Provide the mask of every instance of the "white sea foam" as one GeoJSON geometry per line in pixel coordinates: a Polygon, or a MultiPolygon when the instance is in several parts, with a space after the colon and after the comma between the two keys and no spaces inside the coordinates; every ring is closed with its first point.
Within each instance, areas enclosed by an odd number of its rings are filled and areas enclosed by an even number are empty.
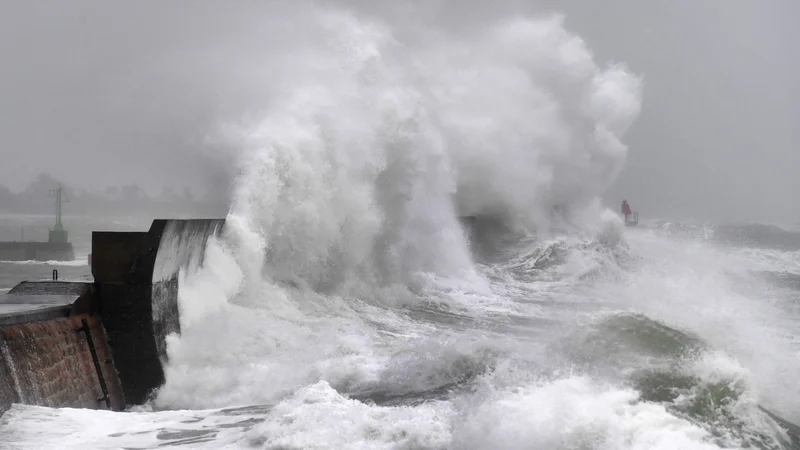
{"type": "MultiPolygon", "coordinates": [[[[622,312],[642,313],[653,323],[695,333],[713,349],[690,361],[673,361],[677,375],[699,378],[699,386],[721,380],[740,386],[734,412],[756,431],[774,433],[756,406],[769,401],[789,415],[797,408],[796,365],[785,361],[784,313],[777,293],[763,294],[764,281],[751,276],[758,259],[701,243],[627,229],[596,200],[623,166],[627,151],[621,137],[639,112],[641,80],[620,66],[599,66],[583,41],[566,30],[560,17],[517,17],[479,25],[462,35],[431,29],[424,39],[409,40],[389,22],[341,9],[287,6],[276,10],[275,40],[285,47],[275,56],[268,44],[261,58],[284,62],[262,80],[275,95],[256,118],[225,129],[240,168],[224,233],[208,242],[203,268],[180,277],[181,334],[169,336],[165,384],[145,410],[127,414],[16,406],[5,415],[0,430],[16,448],[148,448],[192,438],[191,448],[428,448],[435,449],[528,448],[738,448],[740,435],[715,436],[710,424],[684,414],[673,404],[644,401],[630,382],[580,367],[566,355],[550,359],[555,346],[593,323],[622,312]],[[527,238],[504,261],[476,264],[459,215],[492,216],[527,238]]],[[[642,367],[621,367],[624,375],[642,367]]]]}
{"type": "Polygon", "coordinates": [[[32,265],[43,265],[58,266],[77,267],[88,266],[88,255],[82,258],[77,258],[73,260],[69,261],[50,260],[44,261],[35,260],[17,261],[0,261],[0,263],[7,264],[32,265]]]}
{"type": "Polygon", "coordinates": [[[67,409],[55,409],[17,405],[3,419],[4,440],[0,448],[31,449],[119,448],[123,447],[150,448],[167,445],[179,448],[188,443],[193,448],[325,448],[358,449],[387,448],[452,449],[529,448],[533,445],[555,449],[582,448],[613,449],[694,449],[741,448],[736,445],[726,446],[714,445],[708,431],[670,413],[661,405],[639,401],[636,391],[600,384],[586,377],[572,377],[510,389],[492,390],[458,402],[431,402],[414,407],[386,407],[371,405],[343,397],[325,382],[315,383],[299,389],[274,406],[234,410],[210,410],[120,413],[67,409]]]}
{"type": "Polygon", "coordinates": [[[670,413],[661,405],[638,401],[638,393],[633,390],[605,386],[585,377],[568,377],[557,381],[494,392],[479,404],[471,407],[465,417],[456,424],[454,448],[488,449],[495,448],[513,449],[540,448],[564,449],[573,448],[612,449],[710,449],[723,448],[709,442],[710,434],[701,428],[670,413]]]}
{"type": "MultiPolygon", "coordinates": [[[[564,30],[561,18],[518,18],[487,25],[465,40],[445,39],[430,41],[417,48],[397,40],[390,25],[346,11],[319,8],[305,18],[316,30],[303,38],[304,50],[295,57],[291,70],[275,74],[275,84],[287,87],[267,109],[263,120],[250,127],[240,127],[241,167],[221,252],[213,244],[202,279],[184,281],[188,289],[181,291],[182,337],[170,338],[168,380],[158,401],[174,407],[270,401],[320,377],[337,385],[367,383],[391,355],[390,347],[407,345],[405,338],[389,339],[373,327],[375,317],[360,314],[369,305],[398,306],[433,300],[453,308],[472,311],[498,303],[490,287],[475,270],[458,218],[459,213],[500,213],[525,226],[546,229],[552,219],[550,209],[558,204],[564,214],[580,217],[586,207],[596,212],[595,195],[612,180],[624,161],[626,149],[619,139],[639,110],[639,79],[617,66],[601,69],[582,41],[564,30]],[[330,371],[339,364],[354,369],[330,371]]],[[[408,335],[425,333],[426,328],[397,317],[408,335]]]]}

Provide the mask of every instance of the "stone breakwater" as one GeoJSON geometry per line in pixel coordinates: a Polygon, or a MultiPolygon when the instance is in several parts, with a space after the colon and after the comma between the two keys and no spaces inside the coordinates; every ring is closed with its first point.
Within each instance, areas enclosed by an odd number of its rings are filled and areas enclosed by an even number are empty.
{"type": "Polygon", "coordinates": [[[166,335],[181,332],[177,303],[179,270],[193,270],[202,265],[206,240],[222,231],[224,219],[195,219],[191,220],[155,220],[147,232],[94,232],[92,238],[92,266],[93,282],[22,282],[5,294],[0,294],[0,415],[16,403],[54,407],[73,407],[118,410],[145,402],[164,381],[163,365],[166,360],[166,335]]]}

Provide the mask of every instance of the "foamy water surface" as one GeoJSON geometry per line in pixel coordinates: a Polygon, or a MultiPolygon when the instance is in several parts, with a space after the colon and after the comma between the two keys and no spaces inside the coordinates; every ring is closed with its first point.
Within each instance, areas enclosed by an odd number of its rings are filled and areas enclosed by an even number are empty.
{"type": "Polygon", "coordinates": [[[169,336],[166,381],[151,403],[120,413],[16,405],[0,419],[1,448],[146,448],[527,449],[788,448],[790,438],[762,408],[789,420],[800,420],[800,388],[792,380],[799,369],[796,294],[762,273],[799,273],[797,251],[722,245],[704,231],[679,234],[665,226],[626,228],[597,199],[621,171],[628,151],[622,138],[641,108],[641,79],[623,66],[597,62],[586,43],[566,29],[560,17],[515,17],[488,23],[464,36],[446,36],[432,29],[428,40],[407,40],[391,24],[347,10],[318,8],[276,10],[276,18],[291,19],[292,29],[279,28],[287,47],[263,57],[288,62],[266,80],[278,93],[261,117],[224,130],[240,168],[224,234],[208,241],[203,267],[180,275],[181,334],[169,336]]]}

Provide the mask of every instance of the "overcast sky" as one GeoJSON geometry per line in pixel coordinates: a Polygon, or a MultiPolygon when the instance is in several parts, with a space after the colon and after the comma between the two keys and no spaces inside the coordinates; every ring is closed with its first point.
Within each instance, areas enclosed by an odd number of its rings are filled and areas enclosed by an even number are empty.
{"type": "MultiPolygon", "coordinates": [[[[265,72],[275,69],[265,62],[265,38],[270,49],[281,49],[279,27],[265,2],[141,1],[136,2],[5,0],[0,18],[0,183],[21,190],[38,172],[49,172],[75,186],[101,188],[110,184],[137,183],[157,193],[163,185],[219,186],[230,173],[225,152],[206,141],[208,131],[222,119],[269,101],[270,86],[264,86],[265,72]]],[[[643,113],[625,138],[630,148],[626,169],[604,198],[613,207],[624,196],[645,216],[775,221],[794,224],[800,222],[800,203],[794,196],[800,189],[800,76],[800,3],[796,0],[710,0],[436,1],[384,2],[353,0],[345,3],[392,21],[433,24],[466,33],[475,22],[516,12],[559,11],[565,14],[567,27],[583,37],[600,62],[622,61],[645,79],[643,113]]]]}
{"type": "Polygon", "coordinates": [[[667,218],[700,217],[730,220],[762,220],[793,224],[800,223],[800,201],[796,196],[800,191],[800,45],[800,2],[793,0],[691,0],[647,1],[606,0],[563,2],[567,25],[578,31],[594,50],[598,58],[624,61],[645,79],[642,114],[627,136],[630,149],[626,170],[606,197],[610,202],[624,196],[645,215],[656,215],[667,218]]]}

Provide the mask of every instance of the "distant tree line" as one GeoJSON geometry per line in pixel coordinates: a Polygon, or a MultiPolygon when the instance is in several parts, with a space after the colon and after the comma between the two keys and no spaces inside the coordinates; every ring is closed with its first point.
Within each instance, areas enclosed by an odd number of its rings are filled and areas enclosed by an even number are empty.
{"type": "Polygon", "coordinates": [[[100,192],[73,189],[48,174],[41,174],[24,190],[17,193],[0,184],[0,212],[6,213],[54,215],[55,207],[55,199],[48,194],[51,190],[61,187],[66,201],[63,205],[63,215],[141,216],[160,217],[218,217],[227,213],[229,195],[227,189],[212,189],[198,198],[187,187],[180,193],[169,187],[165,187],[160,195],[152,197],[137,185],[111,186],[100,192]]]}

